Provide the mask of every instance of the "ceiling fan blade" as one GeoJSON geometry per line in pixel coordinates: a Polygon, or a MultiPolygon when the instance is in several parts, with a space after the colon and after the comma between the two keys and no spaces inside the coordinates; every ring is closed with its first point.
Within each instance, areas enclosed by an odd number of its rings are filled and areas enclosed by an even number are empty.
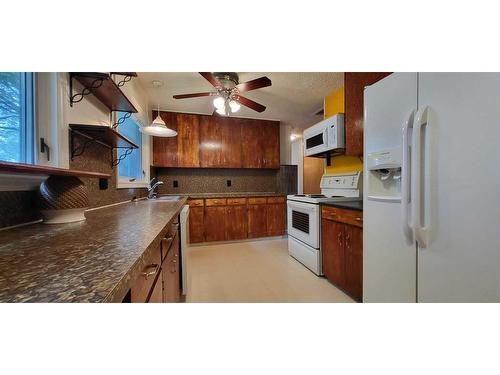
{"type": "Polygon", "coordinates": [[[253,80],[238,84],[236,87],[240,92],[245,92],[265,87],[271,86],[272,84],[271,80],[267,77],[264,76],[253,80]]]}
{"type": "Polygon", "coordinates": [[[182,99],[189,98],[200,97],[211,96],[215,94],[211,92],[204,92],[202,93],[183,94],[177,95],[173,95],[173,98],[176,99],[182,99]]]}
{"type": "Polygon", "coordinates": [[[219,80],[210,72],[199,72],[200,76],[201,75],[208,81],[216,88],[218,89],[222,89],[223,87],[223,86],[219,80]]]}
{"type": "Polygon", "coordinates": [[[266,107],[256,102],[244,97],[238,95],[232,98],[241,104],[255,111],[259,112],[263,112],[266,108],[266,107]]]}

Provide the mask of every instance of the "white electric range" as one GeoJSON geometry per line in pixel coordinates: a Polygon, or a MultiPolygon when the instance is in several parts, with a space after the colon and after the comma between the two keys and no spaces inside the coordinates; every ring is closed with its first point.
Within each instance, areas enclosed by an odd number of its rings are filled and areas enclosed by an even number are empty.
{"type": "Polygon", "coordinates": [[[353,172],[355,173],[333,174],[326,174],[322,176],[320,185],[321,189],[321,194],[315,195],[287,195],[288,243],[288,249],[291,256],[303,264],[313,272],[318,275],[322,275],[322,261],[320,233],[321,227],[321,218],[320,203],[340,201],[353,201],[362,200],[362,186],[361,172],[353,172]]]}

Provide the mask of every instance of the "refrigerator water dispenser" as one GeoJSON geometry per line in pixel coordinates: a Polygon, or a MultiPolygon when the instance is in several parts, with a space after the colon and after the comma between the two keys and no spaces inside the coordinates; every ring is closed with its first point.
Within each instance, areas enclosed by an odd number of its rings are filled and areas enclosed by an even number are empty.
{"type": "Polygon", "coordinates": [[[368,169],[367,180],[367,198],[371,200],[389,201],[400,202],[401,198],[401,151],[398,147],[368,154],[367,165],[368,169]]]}

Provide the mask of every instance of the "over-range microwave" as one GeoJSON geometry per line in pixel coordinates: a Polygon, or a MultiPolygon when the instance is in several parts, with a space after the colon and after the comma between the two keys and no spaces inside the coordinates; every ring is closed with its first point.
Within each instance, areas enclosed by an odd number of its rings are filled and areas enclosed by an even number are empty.
{"type": "Polygon", "coordinates": [[[344,130],[344,114],[340,113],[318,123],[303,131],[304,145],[304,156],[313,156],[337,149],[341,149],[345,147],[344,130]]]}

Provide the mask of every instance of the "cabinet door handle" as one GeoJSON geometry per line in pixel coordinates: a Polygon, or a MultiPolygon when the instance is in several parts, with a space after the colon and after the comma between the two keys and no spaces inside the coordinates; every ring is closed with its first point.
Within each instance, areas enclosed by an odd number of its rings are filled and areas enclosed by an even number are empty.
{"type": "Polygon", "coordinates": [[[345,242],[345,246],[349,251],[350,249],[350,237],[347,233],[345,242]]]}
{"type": "Polygon", "coordinates": [[[356,217],[355,220],[359,222],[363,221],[363,219],[359,217],[356,217]]]}
{"type": "Polygon", "coordinates": [[[144,276],[147,280],[149,276],[153,276],[154,275],[159,271],[160,267],[160,265],[158,264],[151,264],[147,266],[142,273],[143,277],[144,276]],[[149,269],[151,271],[146,271],[149,269]]]}
{"type": "Polygon", "coordinates": [[[338,235],[338,242],[339,246],[342,246],[342,235],[340,232],[338,235]]]}

